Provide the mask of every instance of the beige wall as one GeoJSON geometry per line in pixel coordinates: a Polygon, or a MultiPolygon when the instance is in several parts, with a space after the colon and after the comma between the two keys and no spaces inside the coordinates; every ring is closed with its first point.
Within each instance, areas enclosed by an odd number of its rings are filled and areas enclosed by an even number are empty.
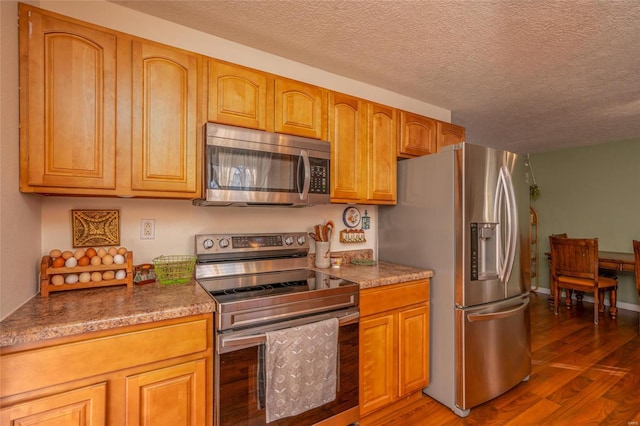
{"type": "Polygon", "coordinates": [[[18,191],[19,148],[18,107],[18,69],[17,6],[15,2],[0,1],[0,319],[5,317],[37,292],[37,260],[40,254],[41,237],[40,230],[40,209],[41,203],[39,198],[23,196],[18,191]]]}
{"type": "MultiPolygon", "coordinates": [[[[188,201],[46,197],[19,194],[18,189],[18,99],[17,2],[0,0],[2,54],[0,82],[2,91],[0,129],[2,134],[0,188],[2,195],[0,217],[0,320],[38,292],[38,269],[40,257],[54,248],[71,249],[71,209],[119,209],[121,217],[121,244],[134,251],[134,263],[146,262],[159,255],[193,253],[193,235],[206,232],[261,232],[295,230],[311,230],[314,224],[333,219],[338,229],[343,229],[342,220],[343,205],[320,206],[302,209],[260,208],[196,208],[188,201]],[[156,240],[139,240],[139,219],[156,219],[156,240]]],[[[142,14],[105,1],[27,1],[27,3],[65,15],[149,39],[321,86],[450,122],[450,111],[381,89],[319,70],[142,14]]],[[[341,245],[335,236],[333,250],[377,248],[377,207],[359,206],[362,214],[366,208],[371,216],[372,230],[368,231],[366,244],[341,245]]]]}
{"type": "MultiPolygon", "coordinates": [[[[539,216],[540,253],[542,257],[540,264],[540,286],[549,289],[549,270],[543,253],[549,251],[548,235],[555,233],[568,233],[569,237],[599,238],[599,249],[606,251],[633,252],[632,239],[640,240],[640,153],[640,139],[636,139],[531,155],[535,177],[541,190],[541,197],[532,203],[539,216]]],[[[621,308],[637,310],[638,298],[633,273],[619,273],[618,295],[621,308]]]]}

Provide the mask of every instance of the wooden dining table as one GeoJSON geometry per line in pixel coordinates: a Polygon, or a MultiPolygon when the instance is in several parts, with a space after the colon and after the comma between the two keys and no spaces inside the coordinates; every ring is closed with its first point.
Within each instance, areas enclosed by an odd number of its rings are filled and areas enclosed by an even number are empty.
{"type": "MultiPolygon", "coordinates": [[[[634,272],[636,267],[634,255],[633,253],[617,252],[603,251],[599,251],[598,255],[599,261],[599,266],[601,269],[630,272],[634,272]]],[[[550,252],[549,254],[549,260],[550,258],[550,252]]]]}
{"type": "MultiPolygon", "coordinates": [[[[634,272],[636,267],[634,253],[603,251],[598,251],[599,267],[601,269],[630,272],[634,272]]],[[[544,252],[550,265],[551,259],[551,252],[544,252]]]]}

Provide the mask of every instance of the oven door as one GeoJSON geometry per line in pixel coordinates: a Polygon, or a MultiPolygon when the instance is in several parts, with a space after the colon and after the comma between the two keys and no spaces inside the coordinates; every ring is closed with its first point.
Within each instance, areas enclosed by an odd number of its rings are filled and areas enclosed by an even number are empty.
{"type": "Polygon", "coordinates": [[[264,332],[272,330],[281,329],[319,321],[333,317],[339,317],[340,323],[338,341],[338,376],[336,397],[334,401],[292,417],[285,418],[269,423],[271,425],[289,425],[293,426],[319,424],[331,422],[347,425],[359,421],[358,392],[358,362],[359,316],[357,310],[350,310],[336,314],[325,314],[271,325],[261,329],[257,328],[217,336],[217,342],[215,366],[215,411],[218,425],[266,425],[266,411],[264,407],[264,385],[259,377],[259,347],[265,343],[264,332]]]}

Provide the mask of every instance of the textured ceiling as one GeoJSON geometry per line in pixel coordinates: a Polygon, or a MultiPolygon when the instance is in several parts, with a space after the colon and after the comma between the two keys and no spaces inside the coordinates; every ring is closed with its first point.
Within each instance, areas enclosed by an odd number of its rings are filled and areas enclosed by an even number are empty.
{"type": "Polygon", "coordinates": [[[113,1],[127,7],[308,65],[396,92],[452,111],[452,122],[466,126],[468,142],[509,149],[518,152],[538,152],[640,137],[640,1],[636,0],[411,0],[381,1],[279,0],[145,1],[113,1]]]}

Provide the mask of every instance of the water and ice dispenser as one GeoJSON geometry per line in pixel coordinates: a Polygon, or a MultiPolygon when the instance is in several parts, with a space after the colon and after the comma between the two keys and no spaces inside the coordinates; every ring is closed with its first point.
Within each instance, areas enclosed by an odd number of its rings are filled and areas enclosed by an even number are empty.
{"type": "Polygon", "coordinates": [[[483,280],[493,280],[498,278],[498,246],[499,242],[498,229],[498,223],[484,222],[486,223],[471,223],[470,248],[470,278],[472,281],[483,280]]]}

